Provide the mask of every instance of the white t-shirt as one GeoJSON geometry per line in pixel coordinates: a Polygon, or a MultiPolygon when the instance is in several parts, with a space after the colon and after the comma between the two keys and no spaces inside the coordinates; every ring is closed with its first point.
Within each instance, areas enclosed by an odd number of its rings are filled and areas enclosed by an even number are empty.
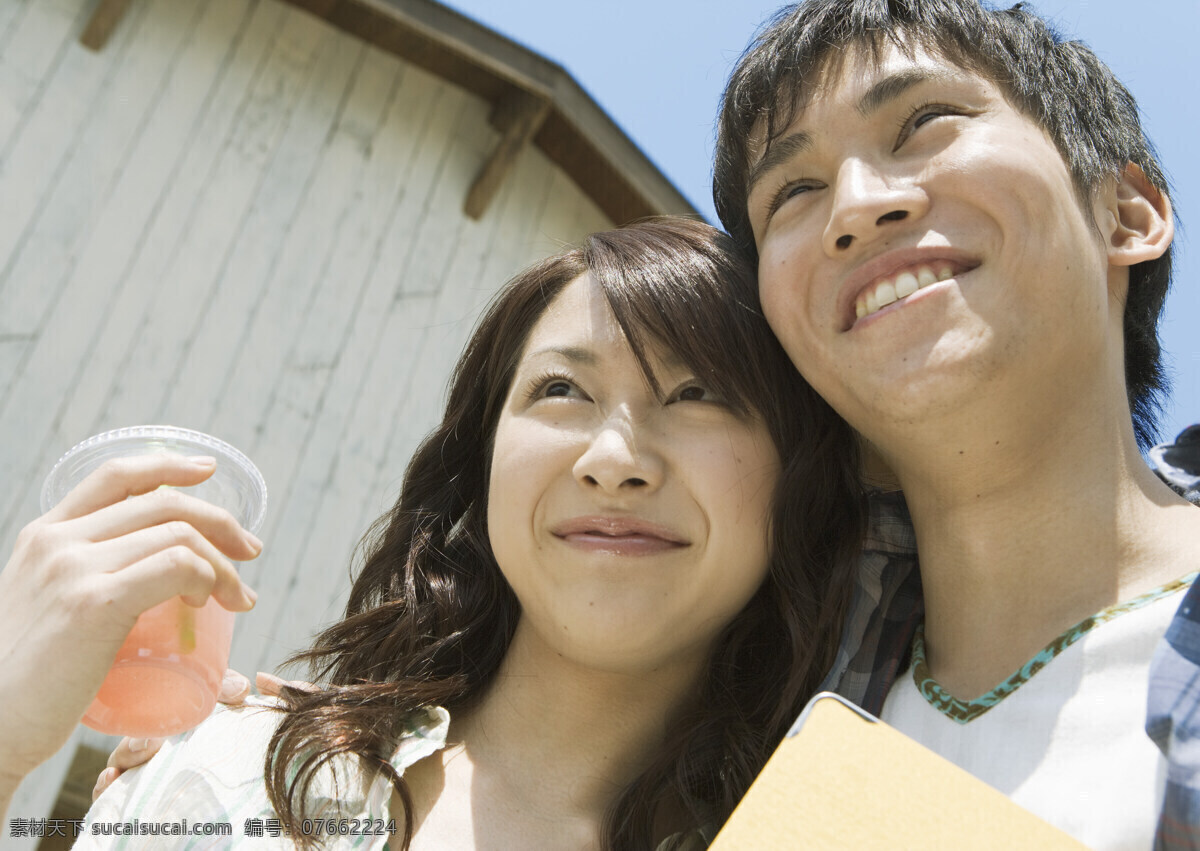
{"type": "Polygon", "coordinates": [[[1003,684],[973,701],[958,701],[934,682],[924,661],[923,631],[915,637],[911,669],[900,677],[885,700],[881,719],[1004,793],[1020,805],[1096,849],[1149,849],[1152,845],[1165,782],[1166,760],[1144,731],[1150,660],[1180,601],[1180,593],[1195,578],[1195,573],[1130,601],[1110,607],[1065,632],[1003,684]]]}

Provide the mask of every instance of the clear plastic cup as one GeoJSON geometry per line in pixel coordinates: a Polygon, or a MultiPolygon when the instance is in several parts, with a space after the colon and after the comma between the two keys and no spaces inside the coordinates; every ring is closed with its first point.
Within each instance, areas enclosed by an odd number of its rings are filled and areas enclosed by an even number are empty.
{"type": "MultiPolygon", "coordinates": [[[[84,724],[103,733],[143,737],[167,737],[194,727],[212,712],[228,661],[235,615],[210,598],[204,607],[193,608],[177,597],[143,612],[126,640],[95,699],[83,717],[84,724]]],[[[162,452],[216,457],[217,463],[213,476],[196,486],[181,489],[228,510],[249,532],[256,533],[266,512],[267,494],[264,478],[254,464],[233,446],[207,434],[173,426],[151,425],[122,428],[90,437],[69,450],[54,466],[42,487],[41,502],[43,513],[53,507],[79,482],[106,461],[116,458],[162,452]]]]}

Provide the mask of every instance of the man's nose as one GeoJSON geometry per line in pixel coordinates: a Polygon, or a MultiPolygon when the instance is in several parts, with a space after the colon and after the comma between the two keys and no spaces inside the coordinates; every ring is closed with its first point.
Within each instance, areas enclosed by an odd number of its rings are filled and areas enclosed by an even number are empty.
{"type": "Polygon", "coordinates": [[[908,176],[890,173],[886,167],[857,158],[847,158],[839,169],[833,193],[833,205],[822,241],[824,250],[829,257],[841,256],[856,243],[865,243],[885,234],[899,222],[924,215],[928,208],[928,198],[923,189],[908,176]]]}
{"type": "Polygon", "coordinates": [[[662,485],[665,464],[647,428],[638,426],[627,415],[614,415],[605,420],[591,436],[574,467],[575,479],[586,488],[594,488],[612,494],[624,493],[630,490],[653,490],[662,485]]]}

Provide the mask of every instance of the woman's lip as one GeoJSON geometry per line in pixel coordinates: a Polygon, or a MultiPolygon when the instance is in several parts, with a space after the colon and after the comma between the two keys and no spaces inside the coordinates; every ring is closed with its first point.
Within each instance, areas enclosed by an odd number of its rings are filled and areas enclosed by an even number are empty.
{"type": "Polygon", "coordinates": [[[579,516],[556,524],[551,530],[554,535],[570,545],[594,551],[617,552],[635,554],[659,552],[688,546],[690,542],[670,528],[637,517],[603,516],[579,516]]]}
{"type": "Polygon", "coordinates": [[[580,532],[557,536],[565,543],[571,547],[593,553],[601,553],[630,556],[652,555],[680,549],[686,546],[685,544],[646,534],[610,535],[580,532]]]}

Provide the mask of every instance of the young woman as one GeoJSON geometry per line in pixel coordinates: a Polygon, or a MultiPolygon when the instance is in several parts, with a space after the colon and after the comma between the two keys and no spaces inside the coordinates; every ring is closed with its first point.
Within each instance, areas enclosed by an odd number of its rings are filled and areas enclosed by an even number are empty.
{"type": "MultiPolygon", "coordinates": [[[[115,782],[96,803],[78,847],[106,847],[119,839],[91,832],[115,821],[221,823],[272,844],[427,849],[505,848],[638,849],[700,847],[723,823],[832,662],[863,522],[854,438],[798,376],[760,315],[754,277],[719,231],[693,221],[665,218],[605,232],[516,276],[495,299],[455,369],[443,421],[413,456],[396,507],[376,525],[344,617],[298,658],[312,663],[317,690],[284,689],[278,708],[227,708],[115,782]]],[[[120,837],[124,847],[163,847],[162,836],[120,837]]],[[[230,841],[189,835],[189,848],[230,841]]]]}

